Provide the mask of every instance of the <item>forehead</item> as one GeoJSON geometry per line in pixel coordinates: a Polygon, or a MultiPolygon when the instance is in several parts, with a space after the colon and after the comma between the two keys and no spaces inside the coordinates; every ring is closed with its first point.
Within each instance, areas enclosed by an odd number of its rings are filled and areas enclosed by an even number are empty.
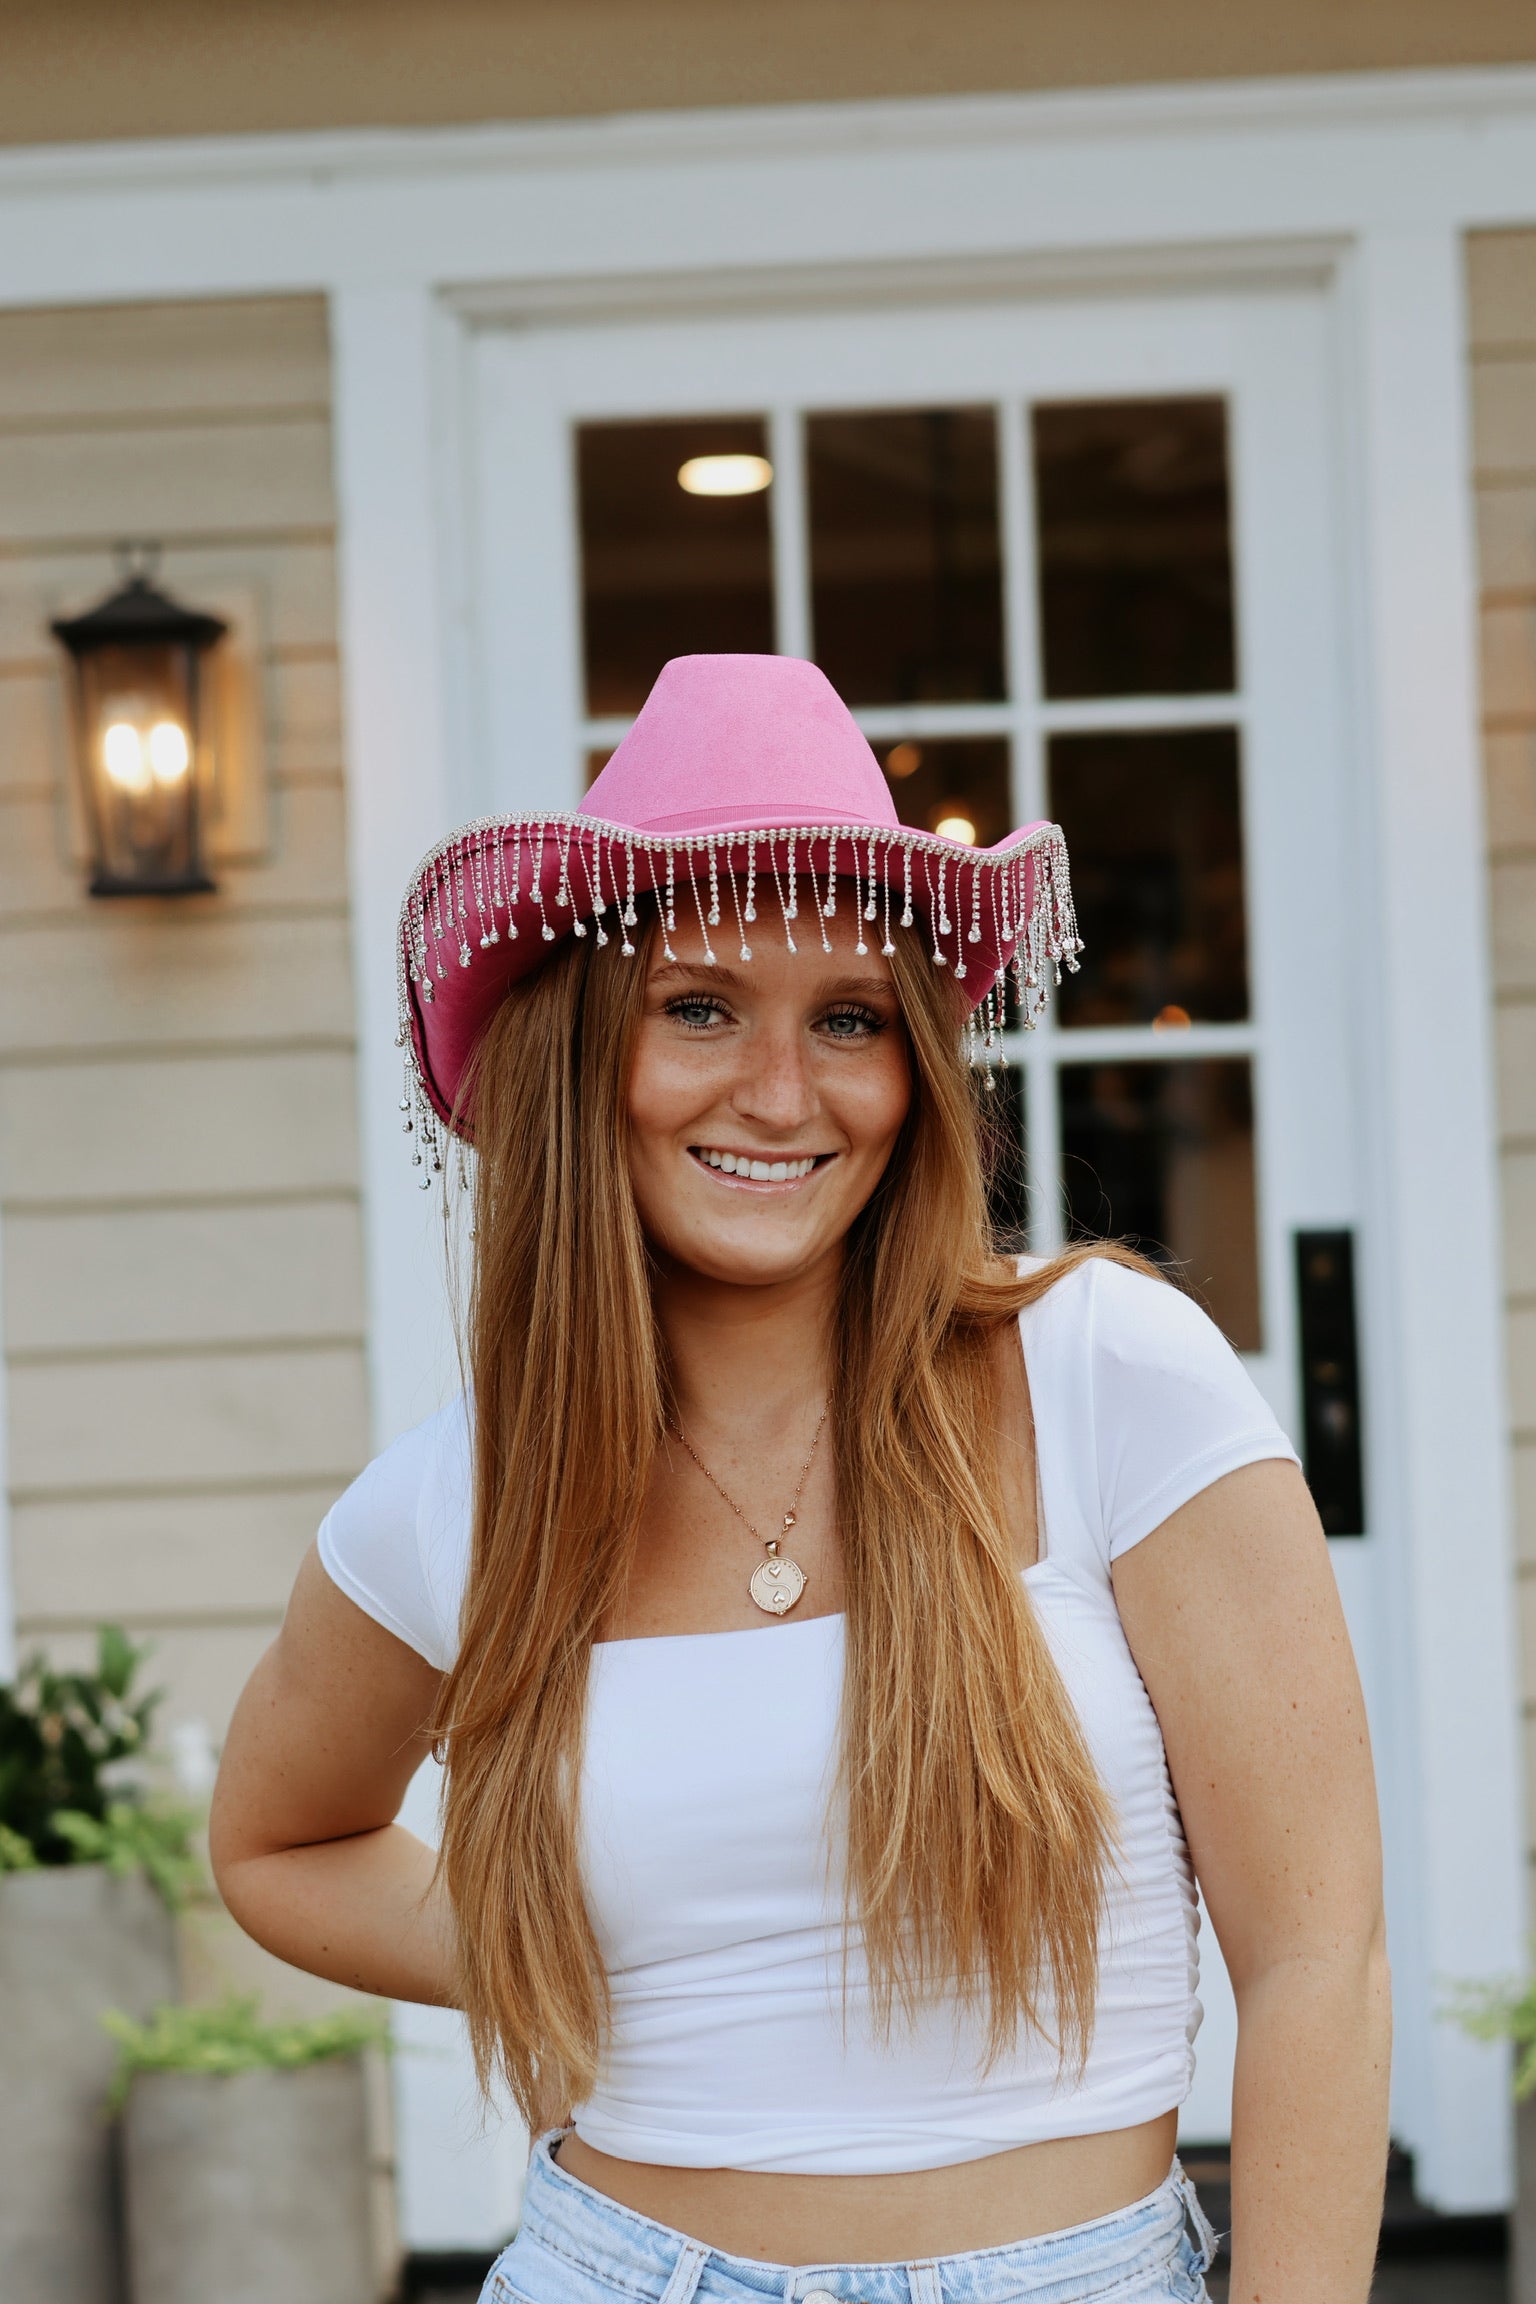
{"type": "Polygon", "coordinates": [[[796,920],[785,923],[776,903],[760,908],[758,920],[740,929],[723,906],[720,926],[709,930],[678,907],[675,927],[666,938],[676,959],[669,962],[661,934],[652,935],[648,957],[650,982],[660,984],[673,977],[695,985],[707,979],[719,984],[787,997],[822,998],[834,983],[840,987],[855,984],[868,995],[894,990],[890,964],[880,951],[880,931],[857,920],[851,888],[832,914],[819,920],[815,909],[803,900],[796,920]],[[741,959],[741,935],[745,935],[751,958],[741,959]]]}

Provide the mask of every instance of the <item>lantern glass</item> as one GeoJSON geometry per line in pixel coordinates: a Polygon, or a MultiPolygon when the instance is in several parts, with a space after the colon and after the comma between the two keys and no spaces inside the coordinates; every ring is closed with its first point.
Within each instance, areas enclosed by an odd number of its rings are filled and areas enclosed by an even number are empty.
{"type": "Polygon", "coordinates": [[[224,629],[221,621],[181,607],[135,573],[124,589],[89,614],[53,626],[70,655],[78,769],[93,852],[92,894],[183,894],[213,888],[202,855],[201,829],[209,765],[202,727],[204,661],[224,629]]]}
{"type": "Polygon", "coordinates": [[[80,660],[77,672],[81,750],[95,840],[97,889],[173,890],[211,886],[198,851],[198,665],[195,651],[182,643],[104,648],[80,660]]]}

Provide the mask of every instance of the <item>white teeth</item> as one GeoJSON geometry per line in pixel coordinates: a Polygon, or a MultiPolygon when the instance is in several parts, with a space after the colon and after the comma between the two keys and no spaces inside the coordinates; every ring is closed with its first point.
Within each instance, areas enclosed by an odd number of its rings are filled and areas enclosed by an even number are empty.
{"type": "Polygon", "coordinates": [[[812,1155],[792,1160],[768,1161],[702,1147],[697,1155],[703,1163],[726,1174],[738,1174],[756,1181],[779,1181],[796,1180],[810,1174],[816,1168],[816,1156],[812,1155]]]}

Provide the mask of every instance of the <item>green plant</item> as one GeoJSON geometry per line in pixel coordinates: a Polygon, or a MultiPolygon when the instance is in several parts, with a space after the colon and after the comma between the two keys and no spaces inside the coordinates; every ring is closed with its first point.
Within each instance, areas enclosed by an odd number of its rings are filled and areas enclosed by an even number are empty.
{"type": "Polygon", "coordinates": [[[1515,2049],[1514,2095],[1522,2100],[1536,2094],[1536,1976],[1519,1985],[1510,1983],[1458,1985],[1446,2014],[1471,2036],[1484,2041],[1508,2040],[1515,2049]]]}
{"type": "Polygon", "coordinates": [[[121,2105],[136,2072],[171,2071],[227,2075],[260,2068],[292,2068],[388,2045],[388,2014],[382,2009],[347,2007],[315,2019],[267,2023],[260,2018],[258,1997],[231,1996],[212,2006],[162,2005],[143,2024],[114,2009],[101,2019],[120,2047],[110,2100],[114,2109],[121,2105]]]}
{"type": "MultiPolygon", "coordinates": [[[[120,1627],[99,1627],[97,1663],[94,1672],[55,1672],[40,1655],[29,1659],[10,1686],[0,1685],[0,1827],[26,1844],[41,1865],[61,1865],[79,1861],[77,1846],[55,1823],[60,1810],[105,1822],[109,1805],[122,1794],[112,1777],[143,1758],[159,1692],[139,1693],[134,1685],[149,1650],[135,1646],[120,1627]]],[[[13,1854],[0,1858],[7,1869],[20,1869],[13,1854]]]]}
{"type": "Polygon", "coordinates": [[[203,1869],[192,1840],[199,1820],[194,1810],[166,1800],[111,1802],[102,1818],[67,1809],[54,1812],[51,1829],[70,1843],[77,1863],[101,1863],[120,1878],[142,1871],[172,1912],[184,1907],[202,1883],[203,1869]]]}
{"type": "Polygon", "coordinates": [[[0,1872],[34,1870],[39,1868],[39,1860],[30,1842],[19,1833],[0,1823],[0,1872]]]}

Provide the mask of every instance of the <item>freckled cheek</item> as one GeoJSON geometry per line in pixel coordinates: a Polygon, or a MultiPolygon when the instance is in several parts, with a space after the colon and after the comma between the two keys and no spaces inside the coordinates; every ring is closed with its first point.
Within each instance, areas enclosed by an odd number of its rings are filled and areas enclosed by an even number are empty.
{"type": "Polygon", "coordinates": [[[710,1102],[718,1065],[707,1060],[704,1051],[649,1050],[642,1041],[631,1072],[626,1105],[633,1130],[662,1136],[685,1126],[710,1102]]]}
{"type": "Polygon", "coordinates": [[[910,1077],[904,1053],[894,1050],[889,1056],[883,1050],[855,1075],[848,1067],[834,1073],[825,1083],[823,1101],[828,1115],[842,1128],[856,1152],[886,1153],[899,1130],[912,1100],[910,1077]]]}

